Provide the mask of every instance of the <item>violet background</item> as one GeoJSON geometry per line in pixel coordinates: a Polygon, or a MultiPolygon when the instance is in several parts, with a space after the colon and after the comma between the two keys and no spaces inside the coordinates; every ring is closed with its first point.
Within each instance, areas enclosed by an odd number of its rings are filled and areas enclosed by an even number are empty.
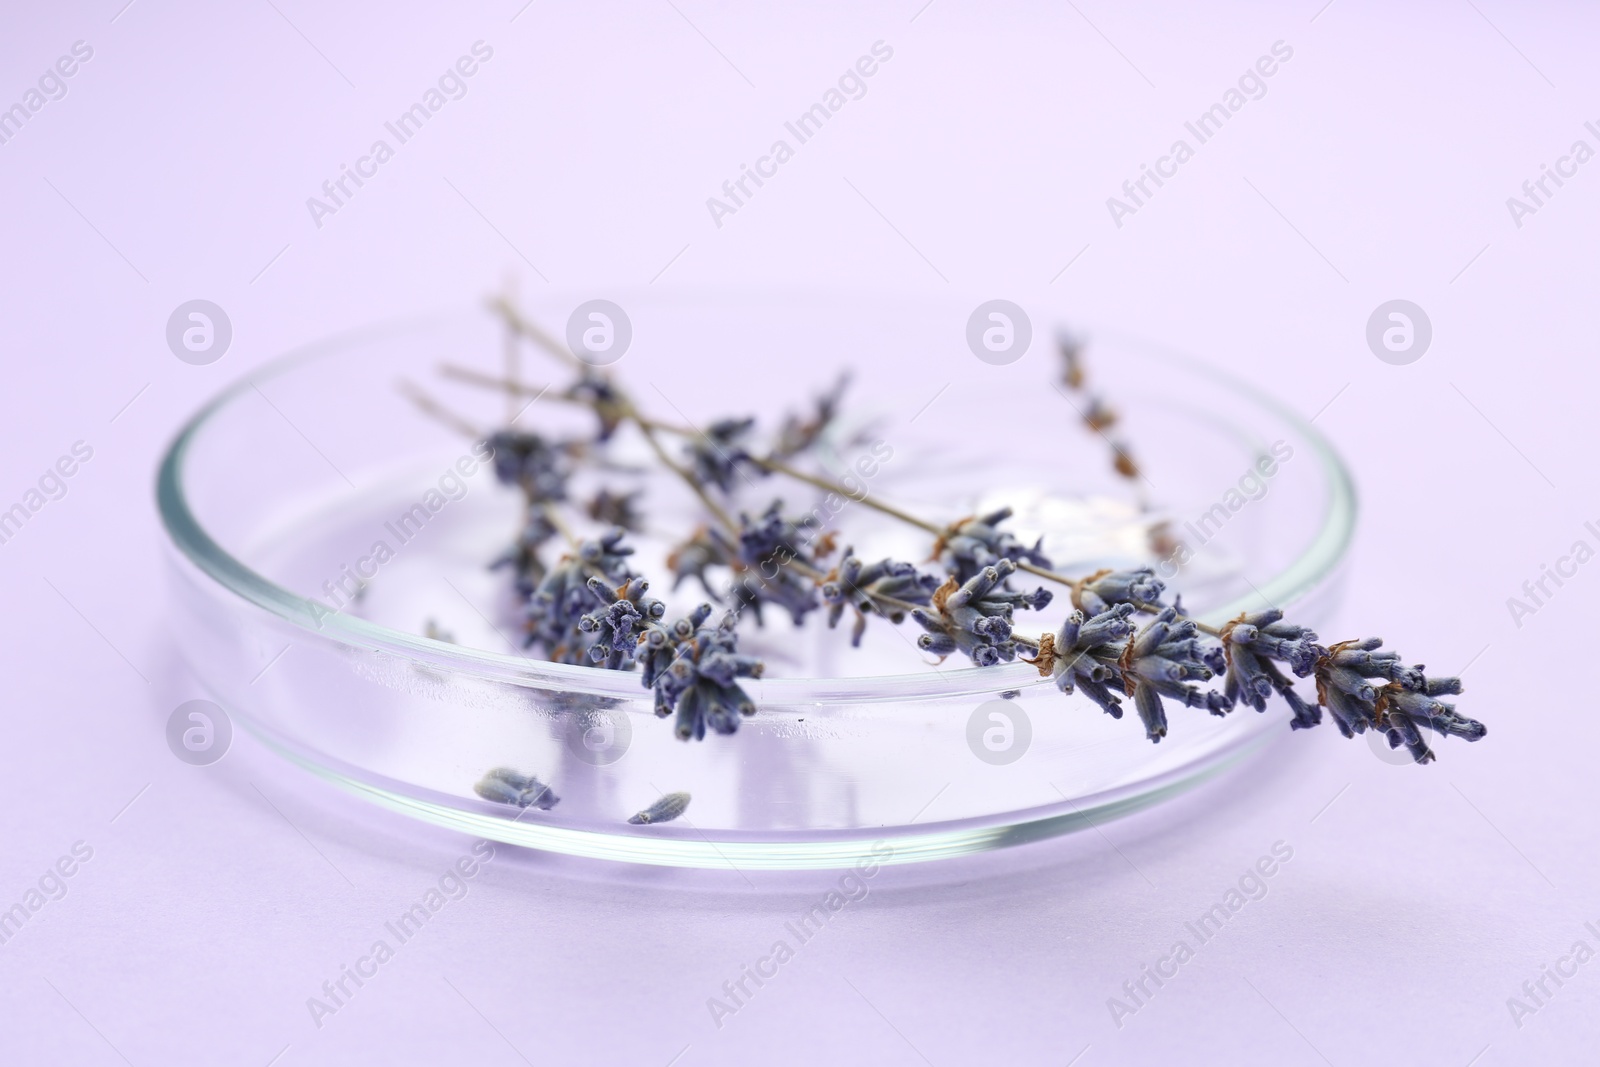
{"type": "Polygon", "coordinates": [[[1600,920],[1592,815],[1599,730],[1579,674],[1593,661],[1586,609],[1600,575],[1592,563],[1518,629],[1504,603],[1600,519],[1594,470],[1592,277],[1600,163],[1590,163],[1519,229],[1504,204],[1597,120],[1593,8],[1487,0],[1117,5],[840,4],[771,9],[683,0],[619,4],[321,5],[117,0],[11,10],[0,38],[0,102],[11,103],[79,39],[95,56],[0,152],[7,394],[0,430],[0,498],[8,506],[80,438],[95,456],[0,553],[7,719],[0,784],[0,904],[19,896],[78,839],[95,855],[0,952],[0,1061],[11,1063],[1039,1063],[1571,1063],[1591,1059],[1600,1024],[1600,963],[1588,963],[1518,1029],[1505,1002],[1600,920]],[[511,272],[527,290],[602,295],[614,288],[945,292],[1044,300],[1255,376],[1333,437],[1355,471],[1364,507],[1340,630],[1377,632],[1442,673],[1469,666],[1462,708],[1491,726],[1485,743],[1448,745],[1432,768],[1392,768],[1325,727],[1178,804],[1061,841],[928,867],[888,869],[720,1030],[705,1003],[837,877],[635,870],[502,850],[471,887],[319,1030],[304,1005],[471,842],[374,811],[278,764],[246,738],[211,769],[179,764],[162,742],[166,714],[197,692],[167,635],[152,470],[173,429],[215,391],[286,348],[393,315],[475,301],[511,272]],[[344,209],[314,228],[304,202],[480,38],[495,57],[344,209]],[[879,39],[895,57],[745,208],[716,228],[704,202],[879,39]],[[1269,888],[1119,1030],[1105,1004],[1279,839],[1296,850],[1269,888]],[[1279,39],[1294,57],[1139,213],[1115,227],[1104,203],[1279,39]],[[1371,309],[1398,296],[1425,307],[1436,335],[1422,361],[1400,368],[1376,360],[1362,337],[1371,309]],[[194,296],[221,303],[236,331],[225,359],[193,368],[165,348],[166,316],[194,296]]]}

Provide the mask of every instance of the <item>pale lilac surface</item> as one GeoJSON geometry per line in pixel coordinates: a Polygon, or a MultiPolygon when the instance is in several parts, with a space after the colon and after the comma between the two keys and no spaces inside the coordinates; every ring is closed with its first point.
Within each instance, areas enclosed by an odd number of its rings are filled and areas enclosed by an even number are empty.
{"type": "MultiPolygon", "coordinates": [[[[9,506],[80,439],[95,455],[0,553],[8,693],[0,811],[0,906],[9,906],[79,840],[94,854],[0,952],[0,1063],[835,1063],[1573,1063],[1591,1059],[1600,1028],[1600,963],[1588,962],[1518,1027],[1506,1001],[1600,924],[1593,818],[1600,727],[1576,674],[1594,661],[1588,608],[1600,587],[1600,563],[1589,563],[1519,628],[1505,602],[1600,522],[1595,466],[1593,281],[1600,163],[1586,164],[1518,227],[1505,201],[1592,131],[1597,13],[1576,4],[1418,3],[1074,5],[831,5],[784,12],[683,0],[608,5],[326,6],[291,0],[234,5],[114,0],[9,11],[0,41],[0,104],[9,105],[79,39],[95,53],[0,152],[7,399],[0,435],[0,506],[9,506]],[[1490,725],[1485,742],[1446,744],[1435,767],[1391,767],[1329,727],[1288,737],[1256,769],[1155,813],[1052,844],[930,867],[887,869],[720,1029],[706,1006],[838,877],[692,874],[517,855],[508,849],[320,1029],[305,1006],[472,842],[374,811],[290,770],[246,739],[211,769],[179,764],[161,736],[170,709],[199,694],[166,635],[152,469],[175,426],[215,391],[287,347],[399,313],[471,302],[506,278],[580,298],[631,288],[910,291],[1073,309],[1253,376],[1331,435],[1354,467],[1364,507],[1339,637],[1375,631],[1440,674],[1467,669],[1462,709],[1490,725]],[[479,39],[494,58],[320,230],[304,204],[479,39]],[[719,229],[704,203],[881,39],[894,58],[719,229]],[[1119,229],[1105,204],[1280,39],[1293,59],[1119,229]],[[1280,840],[1294,858],[1120,1030],[1106,1006],[1280,840]],[[233,349],[207,368],[179,363],[162,336],[171,309],[200,296],[231,314],[233,349]],[[1396,297],[1418,302],[1433,320],[1432,349],[1410,367],[1380,363],[1363,337],[1371,310],[1396,297]]],[[[942,381],[988,372],[954,337],[948,353],[905,353],[908,417],[942,381]]],[[[769,382],[753,361],[730,369],[728,407],[739,406],[740,375],[769,382]]],[[[1021,446],[1049,447],[1042,428],[1017,427],[1021,446]]],[[[1042,332],[1026,364],[1049,371],[1042,332]]]]}

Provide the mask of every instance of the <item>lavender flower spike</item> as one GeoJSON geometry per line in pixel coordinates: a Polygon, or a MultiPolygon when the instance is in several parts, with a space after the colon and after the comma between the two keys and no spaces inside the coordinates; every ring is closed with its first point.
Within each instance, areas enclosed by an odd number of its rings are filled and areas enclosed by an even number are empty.
{"type": "Polygon", "coordinates": [[[1056,634],[1046,634],[1033,662],[1044,676],[1053,676],[1059,689],[1068,694],[1080,689],[1116,719],[1122,717],[1121,702],[1116,690],[1133,698],[1149,739],[1157,743],[1168,731],[1163,699],[1176,699],[1190,707],[1203,707],[1219,716],[1232,707],[1232,700],[1195,683],[1207,681],[1225,667],[1221,647],[1202,639],[1195,622],[1178,614],[1175,607],[1167,607],[1136,635],[1134,603],[1120,602],[1089,618],[1081,610],[1073,612],[1056,634]]]}
{"type": "Polygon", "coordinates": [[[490,569],[509,567],[514,574],[513,585],[518,595],[525,599],[531,597],[537,587],[547,574],[547,568],[539,555],[539,549],[559,533],[540,506],[529,506],[525,523],[514,544],[490,565],[490,569]]]}
{"type": "Polygon", "coordinates": [[[1342,734],[1349,738],[1370,728],[1384,731],[1393,747],[1404,744],[1417,763],[1431,762],[1435,757],[1417,728],[1419,724],[1472,741],[1480,740],[1487,732],[1483,723],[1457,715],[1454,706],[1432,698],[1459,693],[1463,689],[1458,678],[1428,678],[1422,666],[1404,666],[1396,652],[1377,652],[1382,639],[1370,638],[1333,645],[1314,666],[1320,702],[1327,706],[1342,734]],[[1385,679],[1384,685],[1373,685],[1373,679],[1385,679]]]}
{"type": "Polygon", "coordinates": [[[885,602],[882,598],[918,605],[928,605],[940,583],[935,576],[920,573],[913,564],[885,559],[867,565],[854,555],[853,548],[847,548],[840,562],[827,577],[821,587],[822,597],[828,606],[827,613],[829,628],[835,628],[847,604],[856,611],[851,641],[853,647],[859,647],[868,614],[879,614],[897,625],[904,620],[905,610],[896,604],[885,602]]]}
{"type": "Polygon", "coordinates": [[[978,667],[1015,659],[1017,644],[1012,638],[1011,620],[1015,607],[1043,608],[1051,600],[1051,593],[1041,587],[1033,593],[1012,592],[1004,587],[1005,580],[1016,571],[1016,564],[1008,558],[1002,558],[979,572],[958,587],[955,578],[948,578],[932,596],[931,602],[938,614],[920,608],[913,610],[912,616],[927,632],[918,639],[918,647],[942,657],[958,650],[968,655],[978,667]]]}
{"type": "Polygon", "coordinates": [[[666,561],[674,576],[672,590],[676,590],[686,577],[695,577],[707,595],[716,600],[721,600],[706,574],[708,568],[716,566],[730,566],[730,561],[722,546],[712,539],[706,526],[700,526],[689,539],[673,548],[669,554],[666,561]]]}
{"type": "Polygon", "coordinates": [[[644,668],[643,685],[654,689],[656,714],[663,717],[676,712],[675,732],[681,740],[702,740],[708,727],[715,733],[730,734],[737,730],[739,718],[755,713],[755,704],[736,682],[741,677],[759,678],[765,666],[756,658],[738,654],[733,616],[728,615],[714,628],[703,625],[714,610],[704,603],[685,618],[667,626],[652,624],[647,631],[639,657],[644,668]]]}

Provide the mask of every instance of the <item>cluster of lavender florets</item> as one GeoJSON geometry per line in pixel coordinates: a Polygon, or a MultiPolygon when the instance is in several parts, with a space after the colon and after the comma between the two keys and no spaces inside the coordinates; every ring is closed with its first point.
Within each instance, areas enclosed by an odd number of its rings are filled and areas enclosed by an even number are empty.
{"type": "Polygon", "coordinates": [[[734,617],[729,613],[714,628],[704,625],[715,609],[703,603],[686,617],[666,626],[657,624],[647,627],[639,657],[643,667],[645,686],[654,689],[656,714],[661,717],[676,714],[674,731],[681,740],[702,740],[708,730],[729,735],[737,730],[739,720],[755,713],[755,704],[738,684],[738,678],[760,678],[765,665],[758,659],[738,653],[734,617]]]}
{"type": "Polygon", "coordinates": [[[740,514],[737,540],[732,540],[716,529],[710,530],[710,537],[717,546],[722,560],[727,561],[738,573],[731,589],[740,611],[750,607],[759,625],[762,621],[762,605],[770,602],[788,612],[797,626],[802,624],[806,615],[819,606],[816,583],[798,572],[800,568],[811,570],[816,567],[815,551],[826,546],[815,526],[807,521],[795,522],[782,515],[782,501],[774,500],[759,517],[740,514]]]}
{"type": "Polygon", "coordinates": [[[1012,632],[1013,613],[1018,608],[1041,609],[1050,602],[1053,594],[1041,587],[1029,594],[1006,589],[1006,579],[1016,571],[1016,564],[1008,558],[1000,558],[992,565],[984,567],[960,585],[953,575],[932,596],[932,612],[919,607],[910,614],[927,632],[918,638],[918,647],[941,657],[957,651],[969,656],[977,666],[989,666],[1016,658],[1018,647],[1012,632]]]}
{"type": "Polygon", "coordinates": [[[1009,531],[1000,530],[999,525],[1013,515],[1013,508],[1003,507],[985,515],[969,517],[951,525],[940,538],[936,548],[937,560],[960,582],[965,582],[985,568],[995,565],[1002,559],[1027,562],[1048,569],[1051,563],[1041,552],[1042,538],[1031,548],[1022,543],[1009,531]]]}

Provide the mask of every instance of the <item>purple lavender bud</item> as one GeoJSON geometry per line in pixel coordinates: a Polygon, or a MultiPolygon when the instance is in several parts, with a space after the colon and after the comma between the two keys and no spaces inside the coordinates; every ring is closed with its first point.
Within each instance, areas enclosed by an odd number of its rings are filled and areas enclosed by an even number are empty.
{"type": "Polygon", "coordinates": [[[631,825],[647,825],[658,824],[674,820],[685,812],[691,800],[690,794],[685,792],[675,792],[663,796],[649,807],[639,812],[627,820],[631,825]]]}
{"type": "Polygon", "coordinates": [[[520,808],[535,807],[541,810],[548,810],[559,803],[559,799],[550,788],[532,776],[524,776],[508,768],[501,767],[489,771],[474,787],[478,795],[487,800],[513,805],[520,808]]]}
{"type": "Polygon", "coordinates": [[[1457,677],[1447,677],[1443,678],[1428,678],[1421,690],[1426,696],[1432,697],[1446,695],[1456,695],[1462,693],[1463,689],[1461,679],[1457,677]]]}
{"type": "MultiPolygon", "coordinates": [[[[580,379],[563,393],[566,398],[585,401],[592,407],[599,421],[599,425],[596,440],[603,443],[609,440],[627,415],[629,407],[624,397],[612,384],[609,378],[591,368],[585,368],[580,379]]],[[[609,520],[625,526],[629,525],[616,520],[609,520]]]]}
{"type": "Polygon", "coordinates": [[[1146,682],[1141,681],[1136,683],[1133,695],[1136,709],[1146,730],[1147,738],[1153,742],[1158,742],[1167,734],[1167,721],[1161,699],[1154,688],[1146,682]]]}

